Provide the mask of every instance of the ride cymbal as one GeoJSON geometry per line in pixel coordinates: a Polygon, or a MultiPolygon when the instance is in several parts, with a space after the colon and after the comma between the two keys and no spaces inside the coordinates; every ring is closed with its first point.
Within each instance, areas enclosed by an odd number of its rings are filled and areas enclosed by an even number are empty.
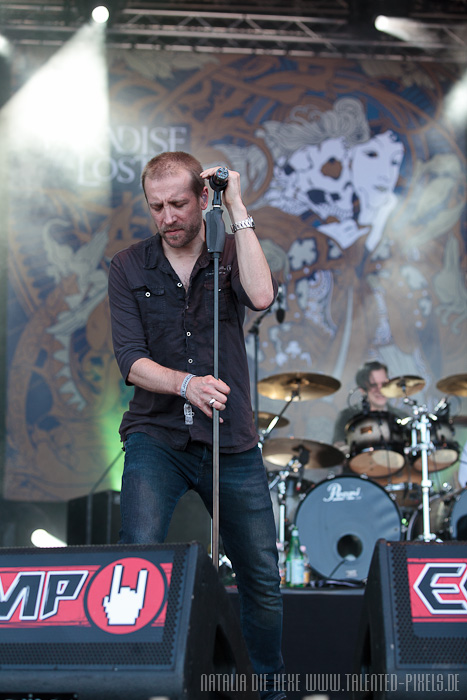
{"type": "Polygon", "coordinates": [[[289,401],[305,400],[314,399],[330,395],[340,389],[341,383],[337,380],[326,375],[296,372],[273,375],[258,382],[258,389],[259,393],[272,399],[279,399],[289,401]]]}
{"type": "Polygon", "coordinates": [[[467,396],[467,374],[458,374],[456,375],[452,375],[441,380],[440,379],[436,385],[438,390],[445,394],[451,394],[464,397],[467,396]]]}
{"type": "Polygon", "coordinates": [[[285,467],[292,459],[299,459],[303,465],[306,471],[315,469],[328,468],[341,464],[344,460],[344,456],[340,450],[332,446],[318,441],[290,437],[288,438],[276,438],[267,440],[263,445],[262,450],[263,457],[270,463],[280,468],[285,467]]]}
{"type": "MultiPolygon", "coordinates": [[[[258,411],[258,427],[263,430],[267,429],[276,415],[272,413],[262,411],[258,411]]],[[[281,416],[273,428],[281,428],[286,426],[289,424],[289,420],[281,416]]]]}
{"type": "Polygon", "coordinates": [[[404,375],[389,380],[386,384],[381,387],[381,393],[388,398],[403,398],[421,391],[424,387],[426,382],[423,378],[416,376],[408,375],[404,375]]]}

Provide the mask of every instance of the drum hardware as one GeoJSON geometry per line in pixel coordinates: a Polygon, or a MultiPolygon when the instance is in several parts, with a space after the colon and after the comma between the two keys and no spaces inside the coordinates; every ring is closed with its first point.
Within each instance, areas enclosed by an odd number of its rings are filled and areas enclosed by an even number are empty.
{"type": "Polygon", "coordinates": [[[306,495],[298,507],[295,522],[299,530],[301,543],[305,545],[311,567],[317,575],[327,580],[335,577],[344,581],[355,580],[363,581],[367,576],[375,544],[378,539],[401,540],[401,520],[398,507],[381,486],[364,476],[341,475],[326,479],[315,485],[306,495]]]}
{"type": "Polygon", "coordinates": [[[289,403],[293,401],[315,399],[327,396],[335,392],[340,388],[341,384],[338,380],[325,375],[297,372],[285,373],[271,376],[258,382],[258,389],[261,394],[269,398],[285,400],[289,403]]]}
{"type": "Polygon", "coordinates": [[[289,424],[289,420],[276,414],[262,411],[260,411],[258,415],[258,425],[260,430],[267,433],[271,432],[275,427],[280,428],[285,427],[289,424]]]}
{"type": "Polygon", "coordinates": [[[426,382],[421,377],[412,375],[405,375],[388,380],[381,388],[381,393],[388,398],[405,398],[421,391],[425,386],[426,382]]]}
{"type": "Polygon", "coordinates": [[[405,433],[399,419],[393,414],[387,411],[370,411],[366,413],[358,414],[348,422],[345,428],[347,442],[350,446],[349,463],[350,469],[360,475],[366,475],[372,478],[387,477],[400,471],[405,463],[405,433]]]}
{"type": "Polygon", "coordinates": [[[467,374],[456,374],[442,379],[437,382],[436,386],[439,391],[444,394],[452,394],[458,396],[467,397],[467,374]]]}
{"type": "MultiPolygon", "coordinates": [[[[467,540],[467,489],[465,488],[455,491],[450,485],[447,493],[430,497],[430,512],[432,528],[436,533],[438,539],[442,541],[454,539],[455,540],[467,540]]],[[[419,508],[413,514],[409,522],[407,533],[407,540],[416,539],[420,533],[420,519],[421,513],[419,508]]]]}
{"type": "Polygon", "coordinates": [[[262,447],[262,453],[264,458],[273,465],[280,467],[284,467],[290,464],[291,461],[297,460],[304,465],[304,476],[308,478],[312,478],[314,469],[330,468],[341,464],[343,460],[343,454],[339,449],[322,442],[292,437],[285,438],[273,438],[265,442],[262,447]]]}
{"type": "MultiPolygon", "coordinates": [[[[459,445],[454,439],[454,429],[449,421],[443,420],[440,416],[428,414],[431,425],[431,445],[432,451],[428,458],[428,468],[429,472],[437,472],[446,469],[455,463],[458,458],[459,452],[459,445]]],[[[416,458],[413,462],[414,469],[421,472],[421,458],[416,458]]]]}
{"type": "Polygon", "coordinates": [[[295,401],[320,398],[331,394],[338,390],[341,385],[339,381],[325,375],[296,372],[275,375],[265,378],[257,383],[257,391],[268,398],[287,401],[279,414],[273,418],[271,422],[261,436],[262,441],[266,440],[271,432],[279,423],[290,404],[295,401]]]}
{"type": "MultiPolygon", "coordinates": [[[[421,472],[422,476],[421,480],[422,500],[421,509],[423,520],[423,529],[421,534],[418,539],[422,539],[426,542],[434,541],[437,539],[435,534],[430,531],[430,491],[432,486],[432,482],[429,477],[428,456],[432,452],[434,447],[431,441],[430,428],[430,415],[426,408],[418,406],[415,402],[411,402],[414,418],[411,426],[412,444],[410,449],[413,456],[420,452],[421,466],[421,472]],[[420,440],[417,439],[419,434],[420,440]]],[[[408,404],[411,401],[406,398],[408,404]]]]}
{"type": "Polygon", "coordinates": [[[302,450],[299,458],[295,458],[290,460],[286,467],[277,471],[276,475],[269,484],[269,490],[272,490],[277,484],[277,497],[279,513],[278,520],[278,536],[277,540],[283,547],[285,552],[286,534],[285,530],[287,519],[287,489],[290,484],[293,484],[294,494],[298,496],[301,491],[303,475],[309,454],[306,449],[302,450]]]}

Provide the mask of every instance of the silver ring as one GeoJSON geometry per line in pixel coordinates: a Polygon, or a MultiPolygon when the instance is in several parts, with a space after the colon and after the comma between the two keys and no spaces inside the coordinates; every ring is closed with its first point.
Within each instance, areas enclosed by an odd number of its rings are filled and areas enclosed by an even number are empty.
{"type": "Polygon", "coordinates": [[[212,406],[214,405],[212,404],[214,404],[216,400],[215,398],[211,398],[209,402],[209,405],[212,406]]]}

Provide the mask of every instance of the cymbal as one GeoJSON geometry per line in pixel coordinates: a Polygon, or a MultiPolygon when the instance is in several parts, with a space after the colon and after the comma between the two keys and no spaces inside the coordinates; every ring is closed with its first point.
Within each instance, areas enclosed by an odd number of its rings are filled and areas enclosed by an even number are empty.
{"type": "Polygon", "coordinates": [[[285,467],[291,460],[299,457],[302,449],[306,450],[309,454],[303,456],[304,462],[308,455],[308,461],[304,464],[305,472],[309,470],[332,467],[342,463],[344,460],[344,455],[339,449],[321,442],[291,437],[286,438],[276,438],[267,440],[263,443],[262,452],[264,458],[270,463],[280,468],[285,467]]]}
{"type": "MultiPolygon", "coordinates": [[[[258,411],[258,427],[261,429],[267,429],[272,421],[276,416],[272,413],[262,411],[258,411]]],[[[287,426],[289,424],[289,420],[281,416],[273,428],[279,428],[287,426]]]]}
{"type": "Polygon", "coordinates": [[[451,394],[459,396],[467,396],[467,374],[457,374],[445,378],[439,381],[436,386],[442,393],[451,394]]]}
{"type": "Polygon", "coordinates": [[[324,375],[299,372],[290,372],[271,376],[261,380],[258,383],[258,392],[272,399],[280,399],[288,401],[315,399],[332,394],[340,388],[341,384],[337,379],[324,375]]]}
{"type": "Polygon", "coordinates": [[[409,375],[404,375],[389,380],[386,384],[381,387],[381,393],[388,398],[404,398],[420,391],[424,388],[426,382],[421,377],[409,375]]]}

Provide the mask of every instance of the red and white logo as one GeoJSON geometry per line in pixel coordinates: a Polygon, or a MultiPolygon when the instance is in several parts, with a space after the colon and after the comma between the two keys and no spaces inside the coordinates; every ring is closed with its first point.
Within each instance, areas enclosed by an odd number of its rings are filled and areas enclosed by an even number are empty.
{"type": "Polygon", "coordinates": [[[437,560],[419,559],[407,559],[412,618],[414,622],[467,622],[467,561],[459,559],[441,559],[437,560]]]}
{"type": "Polygon", "coordinates": [[[28,567],[0,567],[0,629],[18,629],[33,628],[45,630],[54,627],[90,628],[94,625],[113,635],[120,635],[138,631],[147,626],[162,628],[165,624],[166,606],[173,563],[165,561],[157,565],[146,558],[129,556],[116,560],[103,567],[96,565],[28,567]]]}
{"type": "Polygon", "coordinates": [[[114,634],[126,634],[136,631],[149,624],[160,613],[165,597],[167,585],[166,579],[160,569],[146,559],[134,558],[124,558],[113,562],[97,573],[90,584],[86,599],[88,615],[98,627],[114,634]]]}

